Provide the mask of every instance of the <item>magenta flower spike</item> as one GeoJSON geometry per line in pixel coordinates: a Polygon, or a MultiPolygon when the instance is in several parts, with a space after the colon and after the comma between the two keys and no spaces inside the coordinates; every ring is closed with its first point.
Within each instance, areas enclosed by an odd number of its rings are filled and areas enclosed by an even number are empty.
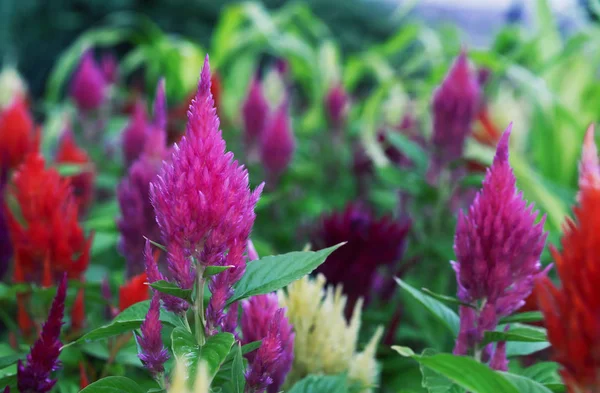
{"type": "Polygon", "coordinates": [[[17,370],[17,386],[19,391],[23,393],[47,393],[52,389],[56,382],[56,380],[51,379],[51,373],[59,368],[60,364],[58,360],[61,350],[62,344],[60,340],[60,333],[63,321],[67,284],[66,274],[60,282],[47,319],[42,328],[40,336],[32,346],[29,354],[26,359],[26,365],[19,359],[17,370]]]}
{"type": "Polygon", "coordinates": [[[250,388],[254,388],[256,392],[261,392],[266,389],[268,393],[278,393],[287,375],[291,368],[293,360],[294,342],[293,328],[286,318],[284,309],[278,307],[278,299],[275,293],[256,296],[242,302],[242,311],[241,328],[243,337],[242,344],[262,340],[261,348],[246,355],[250,365],[247,375],[247,382],[250,388]]]}
{"type": "Polygon", "coordinates": [[[288,111],[288,103],[282,103],[269,121],[261,137],[261,144],[260,149],[261,157],[261,161],[268,175],[272,179],[277,179],[288,167],[292,159],[295,148],[295,140],[291,125],[291,120],[288,111]]]}
{"type": "Polygon", "coordinates": [[[242,118],[244,126],[245,140],[248,148],[251,148],[259,141],[264,129],[269,112],[269,105],[264,95],[262,85],[259,79],[255,77],[252,79],[248,93],[242,107],[242,118]]]}
{"type": "Polygon", "coordinates": [[[106,82],[110,84],[114,84],[117,82],[119,73],[118,64],[116,57],[111,53],[107,53],[102,56],[101,61],[101,67],[104,78],[106,82]]]}
{"type": "Polygon", "coordinates": [[[480,87],[476,76],[471,70],[469,66],[466,52],[462,51],[455,61],[444,80],[434,93],[432,104],[433,118],[433,131],[431,143],[434,151],[428,175],[431,180],[435,180],[443,167],[453,161],[459,159],[462,155],[466,138],[470,134],[472,123],[476,115],[480,100],[480,87]]]}
{"type": "Polygon", "coordinates": [[[167,124],[167,107],[165,87],[165,81],[162,77],[157,84],[156,95],[154,103],[154,117],[153,122],[155,127],[161,130],[166,130],[167,124]]]}
{"type": "Polygon", "coordinates": [[[600,163],[598,157],[598,151],[595,143],[594,126],[592,123],[588,128],[585,135],[582,150],[582,156],[579,167],[579,188],[582,189],[590,187],[595,187],[600,188],[600,163]]]}
{"type": "Polygon", "coordinates": [[[169,359],[169,354],[163,343],[161,336],[162,325],[160,321],[160,300],[158,294],[154,293],[150,303],[150,307],[145,319],[140,328],[141,332],[141,336],[138,340],[140,353],[138,355],[143,364],[155,378],[164,372],[164,363],[169,359]]]}
{"type": "Polygon", "coordinates": [[[180,286],[194,283],[196,267],[190,261],[195,260],[200,269],[214,265],[233,267],[212,277],[209,285],[212,295],[210,304],[206,311],[207,331],[212,334],[222,327],[226,301],[232,295],[232,285],[241,278],[245,269],[245,256],[246,246],[255,217],[254,208],[262,189],[262,185],[250,192],[247,170],[235,161],[232,152],[226,152],[225,142],[222,137],[211,91],[211,76],[207,55],[201,75],[197,93],[190,106],[186,133],[179,144],[174,146],[171,161],[163,164],[158,177],[150,184],[150,194],[163,240],[169,251],[168,262],[173,278],[180,286]]]}
{"type": "Polygon", "coordinates": [[[516,180],[508,161],[511,124],[500,139],[492,166],[487,171],[482,188],[476,196],[467,214],[459,213],[454,245],[457,260],[452,265],[456,273],[458,285],[458,299],[474,306],[476,310],[462,305],[460,310],[461,326],[454,352],[461,355],[465,354],[481,341],[485,331],[495,329],[500,318],[511,314],[523,306],[525,300],[532,290],[535,276],[546,273],[541,270],[540,257],[547,235],[543,228],[545,216],[536,224],[538,213],[523,197],[516,187],[516,180]],[[482,309],[477,306],[480,302],[485,304],[482,309]]]}
{"type": "Polygon", "coordinates": [[[344,88],[341,84],[337,84],[329,89],[325,98],[325,108],[331,126],[338,129],[342,127],[345,122],[349,104],[348,96],[344,88]]]}
{"type": "Polygon", "coordinates": [[[124,159],[127,166],[132,165],[139,157],[144,149],[149,127],[145,105],[142,101],[136,102],[128,124],[122,135],[122,147],[124,159]]]}
{"type": "Polygon", "coordinates": [[[103,72],[94,59],[92,50],[90,49],[83,54],[81,61],[71,81],[70,88],[70,94],[79,110],[86,111],[94,110],[100,107],[103,103],[106,97],[106,83],[103,72]]]}

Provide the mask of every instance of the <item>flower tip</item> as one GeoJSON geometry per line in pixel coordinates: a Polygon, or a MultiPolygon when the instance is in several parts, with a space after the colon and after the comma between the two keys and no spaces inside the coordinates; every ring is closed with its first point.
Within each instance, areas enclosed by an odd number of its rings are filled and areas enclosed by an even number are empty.
{"type": "Polygon", "coordinates": [[[507,162],[509,154],[509,142],[510,136],[512,129],[512,121],[503,133],[498,143],[495,157],[494,162],[498,161],[501,162],[507,162]]]}
{"type": "Polygon", "coordinates": [[[157,84],[155,100],[154,105],[154,122],[156,126],[160,129],[166,129],[166,104],[165,81],[164,77],[161,77],[157,84]]]}
{"type": "Polygon", "coordinates": [[[205,58],[203,67],[201,73],[200,81],[199,86],[199,94],[208,94],[212,95],[210,91],[211,85],[211,73],[208,52],[205,58]]]}

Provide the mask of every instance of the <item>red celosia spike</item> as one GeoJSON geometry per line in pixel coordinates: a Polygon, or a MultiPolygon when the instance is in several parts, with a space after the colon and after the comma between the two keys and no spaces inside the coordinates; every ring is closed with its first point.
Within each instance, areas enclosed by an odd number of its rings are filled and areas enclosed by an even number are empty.
{"type": "Polygon", "coordinates": [[[80,362],[79,364],[80,380],[80,389],[83,389],[89,385],[89,379],[86,372],[83,362],[80,362]]]}
{"type": "Polygon", "coordinates": [[[48,253],[44,259],[43,266],[43,273],[42,286],[46,288],[52,287],[53,283],[53,279],[50,264],[50,259],[48,253]]]}
{"type": "Polygon", "coordinates": [[[26,102],[22,99],[16,99],[7,109],[0,113],[0,156],[7,157],[10,168],[15,168],[20,164],[28,153],[37,149],[36,139],[34,131],[35,126],[26,102]]]}
{"type": "Polygon", "coordinates": [[[80,288],[76,296],[71,313],[71,327],[73,331],[78,331],[82,329],[85,321],[85,313],[84,292],[84,288],[80,288]]]}
{"type": "Polygon", "coordinates": [[[147,277],[146,273],[142,273],[132,278],[119,289],[119,309],[122,311],[134,304],[149,299],[149,287],[147,284],[147,277]]]}
{"type": "Polygon", "coordinates": [[[22,295],[17,295],[17,320],[20,331],[23,337],[28,337],[31,335],[34,325],[34,324],[28,313],[27,308],[25,305],[27,299],[22,295]]]}

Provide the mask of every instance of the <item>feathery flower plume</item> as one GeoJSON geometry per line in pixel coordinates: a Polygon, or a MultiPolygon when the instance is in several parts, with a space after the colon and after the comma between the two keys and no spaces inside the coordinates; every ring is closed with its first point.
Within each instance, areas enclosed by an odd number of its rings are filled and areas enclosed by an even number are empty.
{"type": "Polygon", "coordinates": [[[145,142],[149,127],[145,105],[142,101],[137,101],[134,106],[129,122],[122,135],[122,149],[126,165],[129,166],[136,161],[144,149],[145,142]]]}
{"type": "Polygon", "coordinates": [[[331,126],[337,129],[341,128],[345,123],[349,105],[349,101],[348,96],[343,86],[338,83],[330,88],[325,97],[325,109],[331,126]]]}
{"type": "MultiPolygon", "coordinates": [[[[325,290],[325,277],[320,273],[313,281],[306,276],[288,286],[285,291],[279,291],[279,305],[286,309],[287,320],[294,326],[294,356],[291,370],[286,379],[284,386],[288,387],[309,374],[321,374],[334,375],[347,372],[350,381],[359,383],[365,386],[375,386],[377,381],[377,373],[367,373],[360,367],[367,364],[371,365],[376,362],[374,356],[370,356],[370,361],[358,355],[356,350],[361,318],[362,300],[357,301],[349,323],[344,316],[347,298],[342,294],[342,286],[338,285],[334,290],[332,286],[325,290]],[[368,381],[364,380],[366,373],[374,379],[368,381]]],[[[382,332],[377,332],[373,341],[377,342],[382,332]]],[[[363,353],[370,354],[372,351],[368,345],[363,353]]]]}
{"type": "Polygon", "coordinates": [[[119,288],[119,310],[122,311],[135,304],[147,300],[149,297],[149,287],[146,283],[148,279],[145,272],[133,277],[127,282],[119,288]]]}
{"type": "Polygon", "coordinates": [[[600,328],[600,298],[597,287],[600,282],[600,271],[598,267],[600,256],[598,248],[600,241],[600,187],[595,178],[596,168],[589,167],[598,161],[592,155],[596,150],[593,140],[593,129],[589,129],[584,142],[584,148],[580,171],[580,187],[577,205],[573,209],[575,220],[567,220],[561,241],[562,251],[551,246],[551,251],[556,264],[562,287],[557,287],[546,276],[537,280],[535,289],[540,309],[543,313],[554,358],[561,366],[560,373],[570,393],[586,393],[597,392],[600,385],[600,360],[597,355],[600,350],[600,341],[597,333],[600,328]]]}
{"type": "Polygon", "coordinates": [[[79,147],[76,143],[72,131],[68,128],[61,137],[55,159],[56,163],[69,164],[79,164],[88,167],[83,169],[82,173],[70,177],[70,180],[75,200],[79,207],[79,213],[81,214],[87,211],[91,204],[94,196],[94,190],[95,174],[93,169],[93,165],[86,151],[79,147]]]}
{"type": "Polygon", "coordinates": [[[26,364],[19,360],[17,371],[17,386],[20,392],[25,393],[45,393],[50,391],[56,382],[56,380],[51,379],[51,373],[59,368],[59,363],[58,359],[61,350],[62,344],[60,340],[60,334],[64,312],[66,294],[67,278],[65,274],[60,282],[46,322],[43,326],[40,336],[37,341],[33,344],[26,360],[26,364]]]}
{"type": "Polygon", "coordinates": [[[264,95],[261,82],[258,78],[254,77],[251,82],[248,93],[242,107],[242,118],[244,126],[245,138],[248,149],[252,149],[260,139],[265,127],[267,118],[269,113],[269,105],[264,95]]]}
{"type": "Polygon", "coordinates": [[[154,104],[153,115],[154,116],[153,121],[155,127],[160,130],[166,132],[167,126],[167,113],[166,90],[165,79],[161,78],[158,83],[156,93],[154,104]]]}
{"type": "Polygon", "coordinates": [[[292,365],[294,346],[294,336],[291,325],[284,316],[284,309],[279,308],[277,294],[256,295],[242,302],[242,311],[241,327],[243,338],[242,343],[247,344],[251,342],[262,340],[265,349],[252,352],[246,355],[251,366],[248,372],[248,382],[257,392],[262,391],[266,388],[268,393],[278,393],[292,365]],[[275,357],[276,361],[271,362],[275,357]]]}
{"type": "Polygon", "coordinates": [[[202,268],[210,265],[235,266],[213,277],[210,284],[212,296],[207,312],[208,331],[213,332],[223,321],[223,309],[232,292],[232,285],[241,278],[245,269],[244,252],[255,217],[254,208],[262,189],[262,184],[252,193],[249,188],[247,171],[233,159],[233,154],[225,150],[225,142],[222,138],[211,92],[210,69],[207,57],[202,71],[197,93],[188,112],[188,122],[186,134],[174,148],[171,162],[163,165],[158,176],[150,185],[150,194],[163,240],[169,250],[168,267],[178,285],[192,285],[195,278],[195,268],[190,261],[193,257],[202,268]],[[173,256],[171,250],[178,251],[173,256]]]}
{"type": "Polygon", "coordinates": [[[18,203],[19,213],[14,213],[6,209],[9,227],[15,255],[15,282],[27,281],[40,283],[45,286],[50,286],[65,273],[72,279],[79,279],[87,268],[92,237],[85,238],[84,233],[78,222],[78,207],[72,195],[69,180],[61,178],[58,172],[52,168],[46,169],[44,160],[41,155],[34,153],[28,156],[13,176],[13,181],[8,190],[18,203]]]}
{"type": "Polygon", "coordinates": [[[106,97],[106,83],[102,70],[95,60],[91,48],[83,54],[78,68],[73,76],[70,87],[70,94],[79,110],[86,111],[94,110],[100,107],[103,103],[106,97]]]}
{"type": "Polygon", "coordinates": [[[433,132],[431,141],[434,151],[428,175],[431,179],[435,179],[442,168],[449,163],[461,157],[465,141],[471,130],[472,123],[476,115],[480,97],[480,87],[475,74],[470,70],[466,52],[462,51],[452,66],[444,80],[434,93],[432,104],[433,118],[433,132]]]}
{"type": "Polygon", "coordinates": [[[383,334],[383,327],[379,326],[376,331],[362,352],[354,354],[354,355],[350,363],[348,374],[351,375],[354,381],[361,385],[361,389],[357,392],[362,393],[371,393],[379,378],[379,372],[376,357],[377,346],[383,334]]]}
{"type": "Polygon", "coordinates": [[[600,165],[597,148],[595,143],[594,126],[592,123],[588,128],[586,132],[582,149],[582,156],[579,167],[579,189],[590,188],[600,188],[600,165]]]}
{"type": "Polygon", "coordinates": [[[118,64],[116,57],[111,53],[107,53],[102,56],[101,61],[101,68],[104,79],[108,84],[114,84],[117,82],[119,73],[118,64]]]}
{"type": "Polygon", "coordinates": [[[0,112],[5,109],[17,99],[27,99],[27,87],[26,83],[15,67],[10,65],[5,65],[0,72],[0,112]]]}
{"type": "Polygon", "coordinates": [[[516,187],[516,180],[508,161],[511,124],[500,139],[492,166],[488,170],[481,189],[469,209],[468,215],[461,211],[459,214],[454,244],[457,261],[452,263],[458,282],[458,298],[463,302],[473,305],[476,309],[464,306],[460,307],[460,331],[454,350],[455,354],[463,355],[473,350],[474,346],[482,340],[484,332],[495,329],[500,318],[511,314],[523,306],[532,289],[535,276],[543,275],[539,259],[547,236],[543,229],[545,216],[536,224],[538,213],[523,197],[516,187]],[[485,303],[482,308],[477,306],[479,302],[485,303]]]}
{"type": "Polygon", "coordinates": [[[141,327],[141,336],[138,340],[140,348],[139,358],[155,379],[164,372],[164,363],[169,359],[169,354],[163,343],[161,335],[162,325],[160,321],[160,300],[156,293],[152,298],[149,310],[141,327]]]}
{"type": "MultiPolygon", "coordinates": [[[[376,218],[369,209],[357,203],[349,203],[343,211],[322,216],[320,224],[312,237],[312,242],[316,248],[326,248],[347,241],[348,243],[331,254],[317,271],[324,274],[328,282],[335,285],[342,284],[347,291],[348,301],[347,312],[351,312],[359,298],[372,296],[376,282],[380,277],[378,271],[383,267],[388,268],[388,277],[401,276],[410,265],[400,263],[407,243],[407,236],[411,226],[410,220],[397,220],[390,216],[376,218]]],[[[381,293],[381,285],[386,286],[390,284],[393,289],[393,280],[378,284],[377,293],[381,293]]]]}
{"type": "Polygon", "coordinates": [[[0,166],[0,279],[2,279],[9,267],[9,263],[12,258],[13,252],[7,219],[4,207],[5,203],[4,197],[5,193],[5,188],[8,178],[8,168],[0,166]]]}
{"type": "Polygon", "coordinates": [[[170,385],[167,391],[169,393],[210,393],[210,388],[211,380],[208,373],[208,366],[205,360],[199,360],[196,374],[196,378],[191,389],[188,388],[188,381],[189,377],[187,368],[186,361],[182,359],[176,359],[176,361],[170,385]]]}
{"type": "Polygon", "coordinates": [[[272,179],[277,179],[288,167],[292,159],[295,148],[295,140],[291,125],[291,119],[288,112],[288,104],[285,102],[280,105],[266,125],[261,137],[260,154],[261,152],[261,161],[268,175],[272,179]]]}
{"type": "Polygon", "coordinates": [[[0,165],[9,169],[16,168],[24,159],[28,153],[37,151],[39,142],[39,133],[36,129],[27,104],[23,98],[17,98],[7,107],[0,112],[0,165]]]}

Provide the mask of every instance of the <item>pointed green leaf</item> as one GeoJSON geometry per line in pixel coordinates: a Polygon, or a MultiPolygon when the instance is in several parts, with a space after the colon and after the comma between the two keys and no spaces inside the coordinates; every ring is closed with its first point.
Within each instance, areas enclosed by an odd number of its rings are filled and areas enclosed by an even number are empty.
{"type": "Polygon", "coordinates": [[[248,263],[245,274],[242,278],[235,286],[234,291],[234,295],[229,299],[228,304],[252,296],[269,293],[284,287],[296,280],[310,273],[326,260],[331,253],[344,244],[342,243],[316,252],[309,251],[305,252],[293,252],[281,255],[265,257],[255,261],[248,263]]]}
{"type": "Polygon", "coordinates": [[[160,280],[150,284],[151,287],[159,292],[174,296],[185,300],[191,303],[192,289],[182,289],[177,285],[173,283],[164,280],[160,280]]]}
{"type": "Polygon", "coordinates": [[[145,390],[140,387],[136,382],[128,378],[119,376],[111,376],[99,380],[89,385],[79,392],[82,393],[145,393],[145,390]]]}
{"type": "Polygon", "coordinates": [[[207,278],[222,272],[234,266],[232,265],[228,266],[208,266],[205,270],[202,277],[207,278]]]}
{"type": "Polygon", "coordinates": [[[347,378],[344,374],[340,375],[310,375],[294,384],[292,388],[287,393],[347,393],[349,388],[347,378]]]}
{"type": "Polygon", "coordinates": [[[540,311],[532,311],[530,312],[525,312],[516,314],[506,317],[502,318],[499,323],[501,324],[516,323],[528,323],[542,321],[544,317],[540,311]]]}
{"type": "Polygon", "coordinates": [[[498,342],[502,341],[511,342],[547,342],[547,337],[546,330],[542,328],[517,324],[511,326],[507,332],[502,331],[502,326],[496,331],[486,331],[484,334],[484,339],[482,345],[485,345],[492,342],[498,342]]]}
{"type": "MultiPolygon", "coordinates": [[[[420,363],[420,370],[423,378],[422,381],[422,386],[427,389],[429,393],[455,393],[461,392],[465,391],[446,377],[427,367],[420,363]]],[[[429,348],[423,351],[422,356],[432,356],[438,353],[434,350],[429,348]]]]}
{"type": "Polygon", "coordinates": [[[551,390],[550,390],[542,384],[526,377],[518,375],[506,373],[501,374],[516,387],[520,393],[551,393],[551,390]]]}
{"type": "Polygon", "coordinates": [[[245,388],[245,370],[243,357],[241,347],[239,342],[235,349],[232,367],[231,372],[231,379],[234,393],[243,393],[245,388]]]}

